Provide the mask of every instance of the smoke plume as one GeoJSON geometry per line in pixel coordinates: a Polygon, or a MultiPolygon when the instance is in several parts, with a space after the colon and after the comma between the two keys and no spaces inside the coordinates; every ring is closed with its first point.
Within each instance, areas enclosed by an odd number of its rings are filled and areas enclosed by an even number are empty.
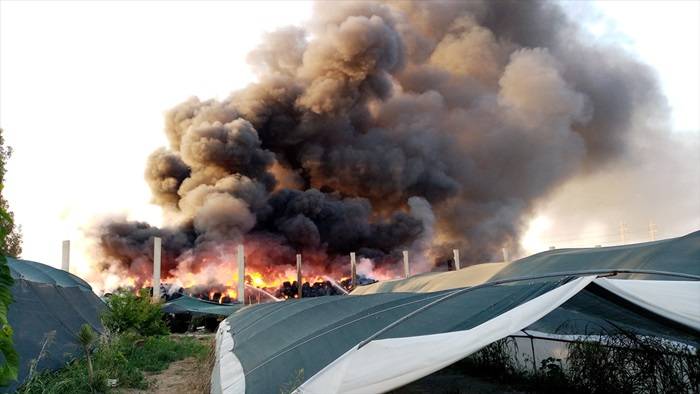
{"type": "MultiPolygon", "coordinates": [[[[233,262],[233,245],[244,242],[249,264],[262,273],[284,277],[300,251],[313,274],[347,273],[347,254],[352,251],[371,261],[375,270],[391,271],[398,268],[402,250],[409,250],[427,271],[444,262],[452,248],[459,248],[466,264],[487,261],[498,257],[503,246],[514,252],[524,224],[536,203],[571,178],[595,172],[625,155],[628,140],[645,125],[666,116],[666,105],[651,69],[617,47],[596,43],[552,1],[387,2],[318,2],[311,21],[304,28],[290,27],[269,33],[248,58],[259,80],[222,101],[191,98],[167,112],[164,126],[170,145],[149,156],[145,176],[153,194],[153,202],[163,207],[166,225],[160,229],[141,223],[110,219],[93,230],[100,247],[98,259],[102,270],[124,269],[141,284],[149,274],[151,241],[155,235],[164,238],[164,275],[180,278],[233,262]]],[[[217,282],[216,274],[205,280],[217,282]]]]}

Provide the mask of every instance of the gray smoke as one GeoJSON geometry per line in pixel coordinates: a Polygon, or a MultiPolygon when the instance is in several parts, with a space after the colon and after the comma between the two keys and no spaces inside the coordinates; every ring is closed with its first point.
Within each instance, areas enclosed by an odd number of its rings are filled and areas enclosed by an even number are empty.
{"type": "MultiPolygon", "coordinates": [[[[466,262],[490,261],[504,246],[514,251],[524,223],[536,203],[570,178],[594,173],[612,160],[624,157],[628,143],[644,123],[666,117],[666,106],[652,70],[621,49],[595,42],[554,3],[541,1],[462,1],[321,2],[317,3],[313,19],[303,28],[292,27],[269,33],[248,58],[260,80],[222,101],[190,99],[170,111],[165,118],[170,147],[156,151],[149,159],[145,177],[153,192],[153,201],[165,209],[167,229],[149,229],[138,223],[105,223],[100,232],[105,260],[118,262],[128,268],[133,249],[141,251],[149,233],[173,237],[171,255],[200,250],[218,242],[269,238],[290,251],[321,250],[329,256],[324,270],[334,272],[335,257],[352,251],[374,258],[378,265],[396,263],[402,249],[420,250],[432,263],[439,263],[452,247],[459,247],[466,262]]],[[[258,265],[283,264],[274,259],[261,260],[258,265]]],[[[173,270],[178,265],[176,256],[164,269],[173,270]]]]}

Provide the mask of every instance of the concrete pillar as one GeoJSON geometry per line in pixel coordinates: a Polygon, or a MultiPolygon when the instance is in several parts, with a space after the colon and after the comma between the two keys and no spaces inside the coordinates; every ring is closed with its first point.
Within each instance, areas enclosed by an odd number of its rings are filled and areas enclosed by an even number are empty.
{"type": "Polygon", "coordinates": [[[297,275],[298,293],[298,299],[302,298],[302,271],[301,267],[302,263],[302,259],[301,254],[296,254],[297,275]]]}
{"type": "Polygon", "coordinates": [[[237,258],[238,274],[237,297],[237,301],[242,304],[245,303],[245,262],[244,247],[242,244],[237,246],[237,258]]]}
{"type": "Polygon", "coordinates": [[[459,250],[457,249],[453,249],[453,258],[454,262],[455,270],[460,270],[461,268],[460,263],[460,259],[459,250]]]}
{"type": "Polygon", "coordinates": [[[62,243],[62,262],[61,269],[67,272],[69,272],[70,266],[70,241],[65,239],[62,243]]]}
{"type": "Polygon", "coordinates": [[[504,259],[503,261],[507,263],[510,262],[508,250],[506,248],[502,248],[503,259],[504,259]]]}
{"type": "Polygon", "coordinates": [[[403,251],[404,272],[405,278],[407,278],[410,276],[409,261],[408,255],[408,251],[403,251]]]}
{"type": "Polygon", "coordinates": [[[355,252],[351,252],[350,254],[351,274],[351,289],[355,289],[357,286],[356,262],[356,256],[355,252]]]}
{"type": "Polygon", "coordinates": [[[153,279],[152,284],[153,294],[152,299],[154,303],[160,301],[160,290],[161,268],[161,238],[155,236],[154,240],[153,261],[153,279]]]}

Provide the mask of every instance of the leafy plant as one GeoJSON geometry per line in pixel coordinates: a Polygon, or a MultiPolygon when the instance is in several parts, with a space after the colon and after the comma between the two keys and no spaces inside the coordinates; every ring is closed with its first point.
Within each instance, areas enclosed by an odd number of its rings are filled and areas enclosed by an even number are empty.
{"type": "Polygon", "coordinates": [[[159,303],[152,303],[147,290],[143,289],[138,296],[129,291],[121,290],[113,294],[107,301],[108,307],[102,317],[103,325],[110,331],[114,333],[123,333],[131,331],[143,336],[161,335],[165,335],[169,332],[159,303]]]}
{"type": "Polygon", "coordinates": [[[94,343],[97,338],[96,334],[89,324],[83,324],[77,336],[78,342],[83,348],[87,363],[88,373],[91,387],[94,383],[94,373],[91,355],[90,353],[92,344],[94,343]]]}

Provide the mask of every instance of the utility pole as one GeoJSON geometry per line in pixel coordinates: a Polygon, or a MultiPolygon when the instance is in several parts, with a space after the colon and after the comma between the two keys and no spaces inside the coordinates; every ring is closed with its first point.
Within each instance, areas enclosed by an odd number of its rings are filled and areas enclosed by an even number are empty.
{"type": "Polygon", "coordinates": [[[459,270],[461,269],[460,262],[460,257],[459,250],[457,249],[453,249],[453,257],[455,266],[455,270],[459,270]]]}
{"type": "Polygon", "coordinates": [[[152,301],[156,303],[160,301],[160,290],[161,268],[161,244],[162,242],[160,237],[154,237],[153,264],[152,298],[152,301]]]}
{"type": "Polygon", "coordinates": [[[246,303],[245,302],[245,263],[244,246],[241,244],[237,246],[237,259],[238,273],[237,296],[237,301],[242,304],[246,303]]]}
{"type": "Polygon", "coordinates": [[[301,299],[302,297],[302,267],[301,269],[302,262],[302,258],[301,254],[296,254],[297,274],[298,294],[298,298],[301,299]]]}
{"type": "Polygon", "coordinates": [[[653,221],[649,221],[649,233],[651,241],[655,241],[656,239],[657,227],[653,221]]]}
{"type": "Polygon", "coordinates": [[[620,240],[621,244],[625,244],[626,242],[626,236],[627,228],[624,222],[622,221],[621,220],[619,228],[620,236],[620,240]]]}
{"type": "Polygon", "coordinates": [[[350,288],[354,290],[357,286],[356,262],[356,256],[355,252],[351,252],[350,255],[351,275],[351,279],[350,288]]]}
{"type": "Polygon", "coordinates": [[[68,272],[69,272],[70,266],[70,241],[65,239],[62,243],[62,263],[61,267],[63,271],[68,272]]]}

